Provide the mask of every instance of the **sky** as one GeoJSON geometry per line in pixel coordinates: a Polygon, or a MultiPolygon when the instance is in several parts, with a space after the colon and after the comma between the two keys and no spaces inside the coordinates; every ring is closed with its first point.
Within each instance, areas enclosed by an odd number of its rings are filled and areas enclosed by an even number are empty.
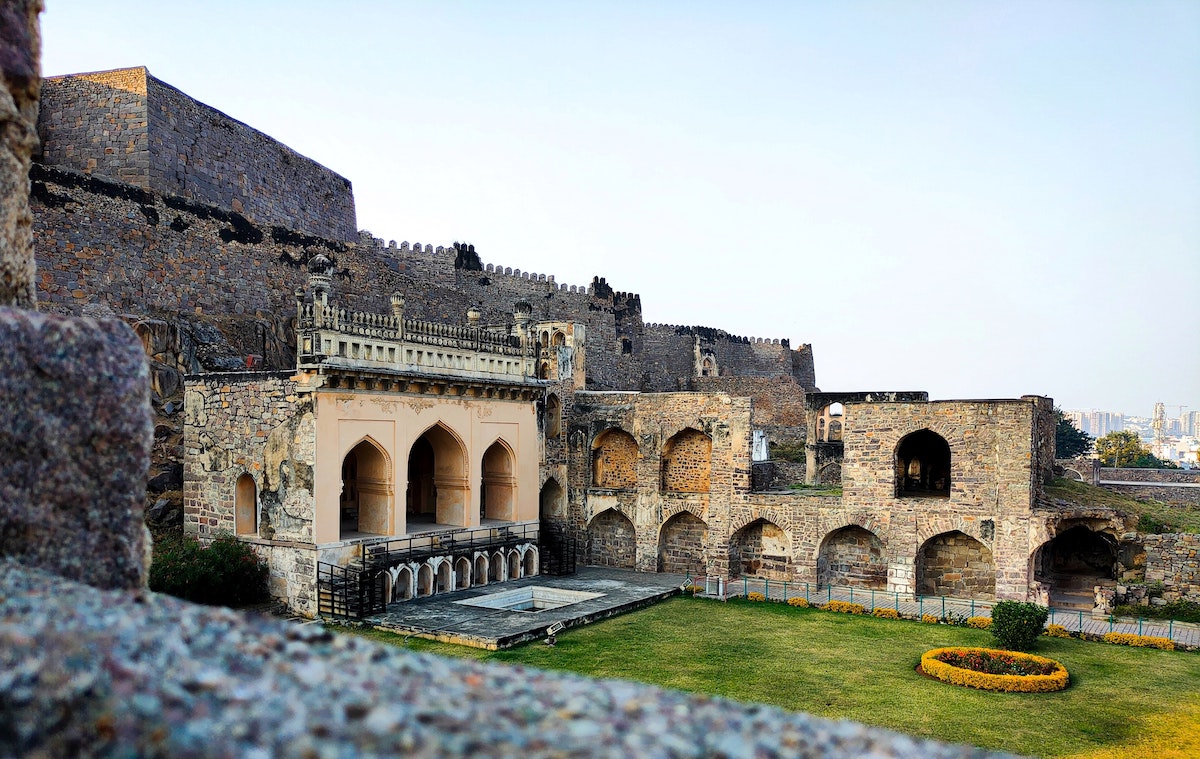
{"type": "Polygon", "coordinates": [[[353,181],[359,226],[384,239],[439,245],[469,241],[486,262],[555,276],[559,283],[583,285],[602,275],[615,290],[640,293],[645,321],[718,327],[734,334],[811,343],[821,390],[927,390],[932,398],[998,398],[1049,394],[1062,407],[1149,415],[1155,400],[1200,411],[1200,2],[832,2],[575,1],[289,2],[161,0],[134,13],[126,1],[47,0],[42,20],[44,75],[146,65],[154,76],[285,143],[353,181]]]}

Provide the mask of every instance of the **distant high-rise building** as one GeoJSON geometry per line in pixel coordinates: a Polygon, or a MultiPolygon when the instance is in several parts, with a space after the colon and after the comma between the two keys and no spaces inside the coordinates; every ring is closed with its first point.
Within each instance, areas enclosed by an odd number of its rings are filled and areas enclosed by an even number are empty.
{"type": "Polygon", "coordinates": [[[1069,410],[1064,412],[1065,416],[1081,431],[1093,437],[1100,437],[1111,432],[1121,431],[1125,429],[1125,415],[1117,412],[1069,410]]]}

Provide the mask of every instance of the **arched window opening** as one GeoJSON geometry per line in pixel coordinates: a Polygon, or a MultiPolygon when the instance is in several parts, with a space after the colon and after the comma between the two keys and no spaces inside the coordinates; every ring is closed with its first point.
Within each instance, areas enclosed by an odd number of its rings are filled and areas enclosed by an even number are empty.
{"type": "Polygon", "coordinates": [[[255,481],[250,474],[244,473],[238,478],[235,488],[235,519],[236,535],[252,535],[257,534],[257,489],[255,481]]]}
{"type": "Polygon", "coordinates": [[[556,347],[565,345],[566,339],[565,334],[561,331],[555,331],[552,340],[551,344],[556,347]]]}
{"type": "Polygon", "coordinates": [[[510,521],[514,521],[516,479],[513,454],[502,441],[497,441],[488,448],[484,455],[482,463],[482,478],[480,490],[480,515],[481,523],[484,519],[510,521]]]}
{"type": "Polygon", "coordinates": [[[844,410],[843,403],[835,402],[826,405],[818,412],[817,421],[817,441],[822,442],[842,442],[842,429],[844,410]]]}
{"type": "Polygon", "coordinates": [[[598,436],[593,444],[593,486],[601,488],[618,489],[631,489],[637,487],[637,477],[636,466],[638,458],[638,445],[630,434],[622,430],[614,428],[605,431],[598,436]]]}
{"type": "Polygon", "coordinates": [[[409,525],[420,524],[467,525],[467,471],[465,450],[455,435],[439,423],[427,430],[411,447],[408,460],[408,484],[406,496],[406,514],[409,525]]]}
{"type": "Polygon", "coordinates": [[[695,577],[701,577],[707,574],[704,545],[707,534],[707,524],[687,510],[674,515],[665,522],[660,530],[658,552],[658,568],[661,573],[689,574],[695,577]]]}
{"type": "Polygon", "coordinates": [[[849,586],[880,590],[886,589],[888,565],[882,541],[873,532],[858,526],[847,526],[829,533],[822,542],[818,555],[817,570],[818,584],[829,586],[849,586]]]}
{"type": "Polygon", "coordinates": [[[663,491],[682,492],[708,492],[710,488],[711,454],[712,442],[709,436],[697,430],[688,428],[671,437],[663,447],[661,487],[663,491]]]}
{"type": "Polygon", "coordinates": [[[562,516],[564,503],[564,490],[554,478],[550,478],[543,486],[539,498],[539,511],[541,519],[545,519],[562,516]]]}
{"type": "Polygon", "coordinates": [[[344,539],[365,535],[391,535],[391,504],[392,492],[390,472],[391,468],[387,458],[379,447],[368,439],[360,442],[345,455],[342,466],[342,489],[340,501],[340,537],[344,539]]]}
{"type": "Polygon", "coordinates": [[[934,536],[921,547],[917,559],[917,594],[966,598],[995,599],[996,572],[991,550],[978,540],[959,531],[952,531],[934,536]]]}
{"type": "Polygon", "coordinates": [[[549,394],[546,401],[545,408],[545,422],[544,433],[547,439],[558,439],[561,435],[561,419],[562,415],[561,402],[559,398],[556,394],[549,394]]]}
{"type": "Polygon", "coordinates": [[[539,363],[538,372],[538,379],[550,379],[550,362],[544,361],[539,363]]]}
{"type": "Polygon", "coordinates": [[[927,429],[923,429],[910,434],[902,439],[896,449],[896,497],[949,497],[951,488],[951,453],[948,443],[939,435],[927,429]]]}
{"type": "Polygon", "coordinates": [[[613,509],[607,509],[593,518],[587,529],[590,547],[588,562],[595,565],[631,569],[635,567],[636,550],[635,531],[632,522],[622,513],[613,509]]]}

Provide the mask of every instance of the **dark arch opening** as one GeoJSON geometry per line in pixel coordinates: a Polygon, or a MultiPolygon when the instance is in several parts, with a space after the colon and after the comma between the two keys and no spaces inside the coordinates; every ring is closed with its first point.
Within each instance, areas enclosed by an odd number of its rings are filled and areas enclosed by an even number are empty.
{"type": "Polygon", "coordinates": [[[408,523],[433,523],[460,526],[467,525],[467,494],[468,490],[466,456],[462,445],[453,434],[439,423],[433,426],[414,442],[408,457],[408,486],[406,496],[406,512],[408,523]]]}
{"type": "Polygon", "coordinates": [[[1090,609],[1094,606],[1094,588],[1099,585],[1114,586],[1117,575],[1117,547],[1113,538],[1104,533],[1094,531],[1083,525],[1076,525],[1040,546],[1035,555],[1034,579],[1050,587],[1050,603],[1056,607],[1090,609]]]}
{"type": "Polygon", "coordinates": [[[340,503],[340,537],[344,539],[360,534],[377,535],[390,535],[391,499],[390,467],[384,453],[371,440],[363,440],[347,453],[342,463],[342,489],[340,503]]]}
{"type": "Polygon", "coordinates": [[[949,497],[951,488],[951,453],[947,440],[926,428],[912,433],[901,440],[896,448],[896,497],[949,497]]]}

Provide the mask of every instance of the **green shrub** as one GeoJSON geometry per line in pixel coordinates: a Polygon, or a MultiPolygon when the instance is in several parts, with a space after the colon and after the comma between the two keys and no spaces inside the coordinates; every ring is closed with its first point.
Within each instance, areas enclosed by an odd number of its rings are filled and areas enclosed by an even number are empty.
{"type": "Polygon", "coordinates": [[[149,589],[198,603],[213,605],[238,606],[266,601],[268,567],[253,551],[250,546],[227,534],[218,536],[206,547],[193,537],[176,535],[162,538],[155,542],[153,559],[149,576],[149,589]]]}
{"type": "Polygon", "coordinates": [[[1041,634],[1048,617],[1048,609],[1037,604],[1011,601],[1002,601],[993,606],[991,631],[999,646],[1007,650],[1026,651],[1032,650],[1041,634]]]}
{"type": "Polygon", "coordinates": [[[1144,514],[1140,516],[1137,526],[1137,531],[1142,533],[1153,534],[1158,534],[1171,532],[1175,531],[1172,526],[1148,514],[1144,514]]]}

